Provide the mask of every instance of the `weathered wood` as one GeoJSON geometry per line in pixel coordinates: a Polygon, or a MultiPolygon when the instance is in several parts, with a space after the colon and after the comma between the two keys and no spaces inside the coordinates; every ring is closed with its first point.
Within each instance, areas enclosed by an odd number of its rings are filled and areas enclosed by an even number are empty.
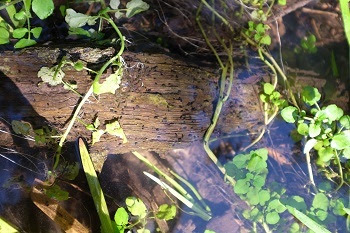
{"type": "MultiPolygon", "coordinates": [[[[118,119],[128,139],[128,143],[123,144],[121,139],[105,135],[92,148],[93,160],[101,167],[103,160],[99,158],[108,154],[125,153],[134,150],[144,150],[162,153],[175,148],[183,148],[195,141],[200,141],[210,122],[218,93],[217,83],[219,74],[214,68],[199,66],[183,59],[174,58],[163,54],[150,54],[126,52],[123,56],[128,66],[125,70],[121,87],[115,95],[107,94],[101,95],[98,99],[90,97],[90,102],[84,105],[80,118],[87,123],[91,123],[93,118],[98,116],[102,123],[109,120],[118,119]]],[[[36,75],[41,66],[50,66],[58,62],[60,56],[66,55],[88,61],[91,67],[96,66],[96,61],[104,59],[113,53],[113,49],[107,49],[102,51],[89,48],[54,49],[50,48],[34,48],[19,52],[1,52],[0,57],[0,117],[9,122],[13,119],[23,119],[32,123],[36,127],[47,124],[63,132],[78,102],[80,97],[60,86],[51,87],[46,84],[39,84],[41,80],[36,75]]],[[[259,87],[257,83],[264,77],[262,71],[251,66],[252,71],[248,73],[247,68],[236,66],[236,77],[231,95],[225,106],[213,136],[218,137],[244,130],[257,131],[263,120],[263,116],[258,98],[259,87]]],[[[85,71],[79,72],[67,67],[65,79],[77,81],[78,85],[78,92],[85,93],[91,83],[91,76],[85,71]]],[[[90,137],[90,133],[81,123],[77,122],[67,140],[73,141],[79,136],[90,137]]],[[[2,135],[0,141],[1,145],[10,145],[12,138],[8,135],[2,135]]],[[[316,78],[317,74],[309,74],[303,76],[316,78]]],[[[322,85],[321,81],[313,81],[316,86],[322,85]]]]}

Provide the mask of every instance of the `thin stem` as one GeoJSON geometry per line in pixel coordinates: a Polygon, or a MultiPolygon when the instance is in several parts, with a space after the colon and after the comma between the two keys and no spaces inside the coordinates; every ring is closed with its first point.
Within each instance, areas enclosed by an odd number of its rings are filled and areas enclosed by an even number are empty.
{"type": "Polygon", "coordinates": [[[258,142],[259,142],[264,135],[266,131],[266,127],[265,125],[261,132],[259,136],[250,144],[243,149],[243,151],[245,151],[253,146],[258,142]]]}
{"type": "Polygon", "coordinates": [[[335,157],[338,167],[340,178],[341,179],[340,183],[336,189],[335,192],[339,190],[342,186],[344,183],[343,173],[341,163],[337,152],[335,149],[335,157]]]}
{"type": "Polygon", "coordinates": [[[313,173],[312,169],[311,164],[310,154],[308,150],[306,153],[306,156],[307,166],[309,177],[310,183],[311,183],[313,188],[316,193],[318,193],[318,191],[316,185],[314,181],[313,173]]]}
{"type": "Polygon", "coordinates": [[[201,0],[201,4],[202,3],[209,9],[219,18],[221,19],[224,24],[226,24],[230,30],[231,32],[235,32],[234,31],[232,27],[226,19],[222,16],[212,7],[204,0],[201,0]]]}

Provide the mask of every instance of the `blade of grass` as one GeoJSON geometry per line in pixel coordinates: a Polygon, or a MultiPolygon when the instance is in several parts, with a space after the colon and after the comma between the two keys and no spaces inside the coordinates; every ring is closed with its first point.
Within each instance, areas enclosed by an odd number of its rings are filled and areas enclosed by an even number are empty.
{"type": "Polygon", "coordinates": [[[19,233],[19,231],[4,219],[1,216],[0,219],[0,232],[13,233],[19,233]]]}
{"type": "Polygon", "coordinates": [[[350,13],[349,4],[349,0],[339,0],[341,10],[343,21],[345,34],[347,38],[348,43],[350,46],[350,13]]]}
{"type": "Polygon", "coordinates": [[[94,202],[96,209],[100,219],[101,223],[102,232],[106,233],[110,233],[114,232],[111,220],[109,214],[107,206],[104,195],[97,177],[94,167],[87,149],[83,140],[79,137],[79,149],[83,167],[88,183],[94,202]]]}
{"type": "Polygon", "coordinates": [[[318,233],[331,233],[331,232],[310,218],[306,215],[296,209],[296,208],[286,205],[287,208],[290,213],[296,218],[300,221],[311,230],[318,233]]]}

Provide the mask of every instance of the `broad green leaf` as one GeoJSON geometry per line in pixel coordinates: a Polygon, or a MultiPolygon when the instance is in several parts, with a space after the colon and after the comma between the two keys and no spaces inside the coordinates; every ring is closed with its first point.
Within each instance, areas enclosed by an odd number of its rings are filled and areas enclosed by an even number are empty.
{"type": "Polygon", "coordinates": [[[23,10],[20,11],[14,15],[14,18],[19,21],[26,19],[26,12],[23,10]]]}
{"type": "Polygon", "coordinates": [[[263,87],[264,91],[264,93],[268,95],[272,94],[272,93],[274,90],[274,86],[272,84],[268,83],[264,83],[263,87]]]}
{"type": "Polygon", "coordinates": [[[15,227],[2,217],[0,217],[0,231],[6,233],[19,233],[19,232],[15,227]]]}
{"type": "Polygon", "coordinates": [[[265,168],[267,167],[267,163],[260,157],[258,156],[253,157],[248,163],[247,168],[250,172],[260,173],[259,172],[261,171],[265,168]]]}
{"type": "Polygon", "coordinates": [[[264,186],[266,178],[266,176],[257,175],[254,177],[253,184],[254,186],[259,189],[264,186]]]}
{"type": "Polygon", "coordinates": [[[319,158],[322,162],[326,163],[330,161],[334,156],[334,152],[332,148],[331,147],[327,147],[325,148],[321,148],[318,152],[319,158]]]}
{"type": "Polygon", "coordinates": [[[345,130],[347,131],[342,131],[341,133],[334,136],[331,142],[331,147],[335,149],[340,150],[350,147],[350,130],[345,130]]]}
{"type": "Polygon", "coordinates": [[[176,207],[175,205],[162,204],[160,207],[159,205],[158,212],[156,213],[156,217],[160,219],[163,219],[167,221],[173,219],[176,215],[176,207]]]}
{"type": "Polygon", "coordinates": [[[244,179],[241,179],[237,181],[234,187],[234,192],[237,194],[245,194],[249,191],[250,183],[248,182],[244,179]]]}
{"type": "Polygon", "coordinates": [[[141,199],[134,197],[127,197],[125,201],[126,204],[128,209],[133,216],[139,216],[137,217],[142,218],[146,217],[147,213],[147,209],[145,205],[142,201],[141,199]]]}
{"type": "Polygon", "coordinates": [[[341,117],[339,121],[340,121],[340,123],[344,128],[349,129],[350,129],[350,116],[348,115],[343,115],[345,116],[341,117]]]}
{"type": "Polygon", "coordinates": [[[32,131],[32,127],[30,123],[24,121],[12,120],[11,122],[12,130],[17,134],[26,136],[30,135],[31,131],[32,131]]]}
{"type": "Polygon", "coordinates": [[[309,126],[309,136],[313,138],[318,136],[321,132],[321,125],[318,123],[311,123],[309,126]]]}
{"type": "Polygon", "coordinates": [[[324,111],[326,114],[329,120],[332,122],[336,120],[338,120],[342,117],[344,113],[342,109],[338,107],[334,104],[327,106],[324,110],[324,111]]]}
{"type": "Polygon", "coordinates": [[[53,0],[33,0],[32,3],[32,9],[35,14],[42,20],[46,18],[51,15],[54,9],[54,5],[53,0]]]}
{"type": "Polygon", "coordinates": [[[350,15],[349,0],[339,0],[340,8],[341,10],[344,27],[345,34],[348,42],[349,47],[350,45],[350,15]]]}
{"type": "Polygon", "coordinates": [[[324,210],[317,210],[315,214],[316,217],[322,221],[323,221],[327,218],[328,214],[328,212],[324,210]]]}
{"type": "Polygon", "coordinates": [[[83,140],[79,137],[79,149],[82,163],[85,174],[87,179],[91,194],[93,198],[96,209],[100,219],[103,233],[107,233],[114,232],[112,224],[107,207],[104,196],[103,191],[101,188],[99,181],[89,154],[83,140]]]}
{"type": "Polygon", "coordinates": [[[258,149],[254,151],[251,151],[250,154],[255,154],[259,156],[260,157],[265,161],[268,159],[268,150],[265,148],[260,148],[262,149],[258,149]]]}
{"type": "Polygon", "coordinates": [[[260,43],[260,44],[269,45],[271,44],[271,37],[269,35],[265,35],[261,38],[260,43]]]}
{"type": "Polygon", "coordinates": [[[295,217],[305,225],[311,230],[318,233],[331,233],[331,232],[310,218],[306,215],[301,212],[295,208],[290,206],[287,206],[288,211],[295,217]]]}
{"type": "Polygon", "coordinates": [[[231,177],[235,177],[236,172],[237,173],[236,169],[237,170],[239,169],[231,162],[229,162],[225,164],[224,167],[226,171],[226,174],[224,174],[231,177]]]}
{"type": "Polygon", "coordinates": [[[350,159],[350,147],[346,148],[343,150],[343,157],[347,159],[350,159]]]}
{"type": "Polygon", "coordinates": [[[85,26],[86,24],[90,25],[94,25],[96,22],[97,17],[90,16],[80,13],[78,13],[74,10],[69,8],[69,9],[66,10],[66,14],[65,19],[69,26],[73,28],[77,28],[85,26]]]}
{"type": "Polygon", "coordinates": [[[279,222],[280,218],[279,214],[277,212],[273,211],[274,212],[271,212],[267,214],[265,219],[267,223],[273,225],[279,222]]]}
{"type": "Polygon", "coordinates": [[[80,61],[76,61],[78,62],[74,63],[74,68],[78,71],[82,71],[84,67],[83,63],[80,61]]]}
{"type": "Polygon", "coordinates": [[[119,137],[123,140],[123,143],[126,143],[127,141],[126,135],[125,135],[123,130],[118,121],[117,120],[105,125],[107,126],[106,127],[105,133],[106,132],[111,135],[119,137]]]}
{"type": "Polygon", "coordinates": [[[126,210],[124,209],[126,208],[121,207],[119,208],[118,208],[114,216],[114,220],[117,225],[119,225],[124,226],[128,224],[129,215],[128,214],[126,210]]]}
{"type": "Polygon", "coordinates": [[[308,135],[309,131],[308,133],[309,130],[308,125],[304,123],[302,123],[298,125],[297,129],[298,133],[305,136],[308,135]]]}
{"type": "Polygon", "coordinates": [[[279,199],[276,199],[272,200],[269,204],[267,208],[268,213],[269,212],[273,210],[274,210],[278,213],[283,213],[286,209],[286,207],[281,203],[279,199]]]}
{"type": "Polygon", "coordinates": [[[261,190],[258,195],[259,197],[259,204],[262,206],[264,206],[267,201],[269,201],[271,196],[270,197],[270,192],[267,190],[261,190]]]}
{"type": "Polygon", "coordinates": [[[132,0],[126,4],[127,11],[126,12],[126,16],[129,18],[141,12],[145,11],[149,9],[149,5],[141,0],[132,0]]]}
{"type": "Polygon", "coordinates": [[[91,37],[91,33],[89,31],[82,28],[80,28],[70,27],[69,30],[69,35],[78,35],[82,36],[91,37]]]}
{"type": "Polygon", "coordinates": [[[51,68],[46,67],[42,67],[39,71],[38,73],[38,77],[42,79],[42,81],[51,85],[54,86],[58,85],[62,83],[62,79],[64,78],[65,74],[61,69],[57,71],[56,72],[57,67],[58,66],[55,66],[51,68]],[[55,72],[56,73],[56,77],[53,76],[55,76],[55,72]]]}
{"type": "Polygon", "coordinates": [[[107,77],[105,81],[101,84],[97,82],[94,82],[93,85],[93,89],[95,94],[98,95],[105,93],[110,93],[115,94],[115,91],[120,87],[122,75],[120,72],[117,72],[112,74],[108,77],[107,77]]]}
{"type": "Polygon", "coordinates": [[[297,108],[292,106],[289,106],[285,108],[281,111],[281,115],[284,120],[289,123],[294,123],[296,121],[297,115],[297,108]]]}
{"type": "Polygon", "coordinates": [[[213,230],[211,230],[207,229],[203,232],[206,233],[217,233],[213,230]]]}
{"type": "Polygon", "coordinates": [[[307,207],[303,198],[299,196],[294,196],[290,197],[286,198],[288,199],[282,200],[282,202],[287,208],[287,205],[291,206],[303,212],[305,212],[307,209],[307,207]]]}
{"type": "Polygon", "coordinates": [[[286,5],[287,1],[288,0],[278,0],[278,4],[284,6],[286,5]]]}
{"type": "Polygon", "coordinates": [[[52,198],[56,200],[61,201],[68,200],[69,196],[69,193],[66,191],[61,189],[58,185],[55,184],[45,189],[45,194],[50,198],[52,198]]]}
{"type": "Polygon", "coordinates": [[[342,216],[346,214],[346,212],[344,210],[344,200],[342,199],[338,199],[336,200],[332,200],[330,204],[332,206],[332,210],[335,215],[342,216]]]}
{"type": "Polygon", "coordinates": [[[22,38],[22,39],[17,42],[14,46],[14,48],[18,49],[31,46],[36,44],[36,41],[35,40],[22,38]]]}
{"type": "Polygon", "coordinates": [[[249,203],[249,204],[253,206],[259,204],[259,190],[255,188],[250,188],[247,194],[246,195],[247,200],[249,203]]]}
{"type": "Polygon", "coordinates": [[[301,94],[302,96],[303,101],[307,104],[311,106],[318,102],[320,100],[321,96],[321,95],[318,90],[319,89],[309,86],[305,86],[307,87],[304,87],[301,94]]]}
{"type": "Polygon", "coordinates": [[[326,195],[322,193],[317,193],[319,194],[316,194],[313,200],[312,205],[315,209],[320,209],[326,211],[327,211],[329,205],[329,201],[326,195]]]}
{"type": "Polygon", "coordinates": [[[28,31],[28,29],[26,28],[17,28],[19,29],[15,29],[13,32],[13,37],[19,39],[25,36],[25,35],[28,31]]]}
{"type": "Polygon", "coordinates": [[[94,145],[97,141],[98,143],[101,137],[105,132],[106,131],[99,129],[101,130],[93,131],[92,134],[92,145],[94,145]]]}
{"type": "Polygon", "coordinates": [[[32,28],[31,31],[31,32],[36,39],[38,39],[40,36],[42,31],[42,27],[34,27],[36,28],[32,28]]]}
{"type": "Polygon", "coordinates": [[[118,8],[120,4],[120,0],[111,0],[110,3],[111,10],[112,9],[118,9],[118,8]]]}
{"type": "Polygon", "coordinates": [[[232,163],[239,169],[245,168],[250,157],[250,155],[246,154],[238,154],[237,156],[236,154],[232,160],[232,163]]]}
{"type": "Polygon", "coordinates": [[[0,46],[1,44],[5,44],[9,43],[9,38],[10,34],[9,34],[8,30],[2,27],[0,27],[0,46]]]}

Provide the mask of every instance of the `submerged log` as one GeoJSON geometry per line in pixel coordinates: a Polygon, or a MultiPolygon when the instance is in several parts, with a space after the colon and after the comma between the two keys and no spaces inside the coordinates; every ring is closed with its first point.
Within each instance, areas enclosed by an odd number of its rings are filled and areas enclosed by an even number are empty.
{"type": "MultiPolygon", "coordinates": [[[[121,139],[106,135],[102,136],[101,141],[97,143],[91,148],[94,162],[100,169],[106,154],[118,154],[136,150],[154,151],[158,153],[163,153],[175,148],[185,148],[195,141],[201,140],[210,122],[218,95],[218,81],[219,73],[216,69],[204,64],[200,64],[163,54],[152,54],[125,52],[123,56],[127,64],[120,88],[115,95],[105,93],[98,98],[91,97],[89,102],[85,104],[79,116],[82,121],[90,124],[97,115],[102,123],[118,118],[129,142],[123,144],[121,139]]],[[[110,48],[104,50],[78,47],[74,48],[33,48],[18,52],[0,52],[0,117],[5,122],[9,122],[14,119],[23,119],[33,124],[34,128],[47,124],[61,132],[65,129],[80,98],[77,94],[63,88],[62,85],[53,87],[46,84],[41,84],[41,79],[37,77],[37,73],[42,66],[51,66],[58,63],[61,56],[67,56],[73,59],[80,59],[88,63],[91,68],[112,55],[114,50],[110,48]]],[[[240,131],[258,131],[259,126],[263,125],[263,116],[259,100],[259,87],[258,82],[265,76],[261,68],[250,67],[250,71],[243,67],[236,66],[236,77],[230,97],[225,105],[213,137],[220,137],[240,131]]],[[[86,92],[91,84],[92,77],[85,71],[79,72],[71,68],[65,68],[65,80],[75,80],[78,85],[77,91],[82,94],[86,92]]],[[[67,140],[72,142],[79,136],[90,138],[90,134],[80,122],[76,122],[67,140]]],[[[13,139],[8,135],[1,135],[0,145],[11,145],[13,139]]],[[[315,78],[316,74],[309,74],[305,76],[315,78]]],[[[319,86],[323,82],[313,81],[319,86]]],[[[6,123],[2,127],[3,131],[6,123]]]]}

